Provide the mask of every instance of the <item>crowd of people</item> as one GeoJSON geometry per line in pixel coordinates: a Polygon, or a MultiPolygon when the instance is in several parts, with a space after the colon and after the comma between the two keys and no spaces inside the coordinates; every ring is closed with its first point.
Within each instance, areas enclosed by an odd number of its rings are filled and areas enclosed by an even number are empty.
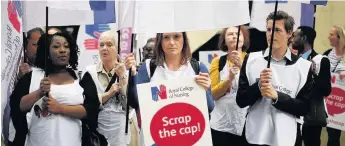
{"type": "MultiPolygon", "coordinates": [[[[156,37],[148,40],[142,51],[143,59],[137,63],[133,54],[128,55],[122,61],[118,51],[118,42],[116,32],[108,31],[102,33],[99,38],[98,45],[100,60],[97,64],[88,66],[83,72],[77,70],[79,49],[75,40],[66,33],[55,28],[49,29],[47,35],[41,28],[35,28],[27,32],[27,37],[24,45],[25,55],[19,67],[18,82],[10,97],[11,112],[10,112],[12,128],[8,141],[11,146],[86,146],[98,144],[102,146],[132,146],[143,145],[143,132],[132,130],[125,134],[127,101],[130,106],[129,112],[135,112],[138,118],[137,122],[129,121],[140,128],[141,118],[139,105],[136,84],[148,83],[159,80],[172,80],[181,77],[194,77],[196,83],[206,90],[206,99],[210,118],[210,124],[213,146],[248,146],[252,145],[289,146],[320,146],[321,128],[327,126],[327,111],[323,99],[331,93],[331,73],[337,73],[343,81],[345,77],[345,29],[338,25],[331,28],[329,35],[330,49],[322,54],[316,53],[313,46],[317,31],[307,26],[300,26],[294,31],[295,20],[284,11],[277,11],[276,16],[272,12],[266,19],[266,35],[268,48],[259,52],[245,53],[250,44],[248,27],[244,26],[234,26],[223,29],[219,39],[218,48],[228,54],[212,59],[209,72],[207,68],[202,62],[195,61],[192,57],[186,32],[157,33],[156,37]],[[271,41],[273,41],[271,57],[269,53],[271,41]],[[130,87],[132,92],[127,92],[130,87]],[[274,38],[271,37],[274,30],[274,38]],[[270,61],[270,67],[266,66],[270,61]]],[[[340,146],[340,130],[327,127],[328,137],[328,146],[340,146]]],[[[179,145],[178,141],[173,145],[179,145]]]]}

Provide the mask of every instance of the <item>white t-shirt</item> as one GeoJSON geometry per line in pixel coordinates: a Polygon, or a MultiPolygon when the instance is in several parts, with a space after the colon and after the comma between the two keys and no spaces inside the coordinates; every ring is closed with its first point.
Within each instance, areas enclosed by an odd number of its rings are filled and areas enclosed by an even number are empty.
{"type": "MultiPolygon", "coordinates": [[[[27,142],[26,146],[57,146],[55,145],[64,146],[81,146],[82,124],[80,119],[74,118],[69,117],[58,114],[49,114],[46,116],[38,109],[42,109],[41,105],[43,97],[36,102],[30,112],[31,116],[30,124],[28,126],[29,130],[27,138],[27,142]]],[[[60,104],[71,105],[79,105],[83,104],[84,100],[83,94],[84,90],[79,84],[79,80],[75,80],[72,84],[56,85],[52,84],[50,93],[53,98],[60,104]]],[[[44,71],[34,71],[32,77],[31,81],[31,85],[35,84],[39,86],[40,81],[44,76],[44,71]]]]}

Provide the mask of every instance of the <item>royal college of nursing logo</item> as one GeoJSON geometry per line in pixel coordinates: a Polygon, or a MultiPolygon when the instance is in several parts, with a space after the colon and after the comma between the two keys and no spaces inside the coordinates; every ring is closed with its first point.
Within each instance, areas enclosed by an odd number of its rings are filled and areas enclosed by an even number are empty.
{"type": "Polygon", "coordinates": [[[155,86],[156,87],[151,87],[152,100],[154,101],[158,101],[158,97],[160,97],[161,100],[166,99],[167,99],[167,93],[166,86],[164,85],[160,85],[159,88],[155,86]]]}
{"type": "Polygon", "coordinates": [[[215,52],[214,54],[208,54],[208,63],[211,63],[214,58],[218,56],[215,52]]]}
{"type": "Polygon", "coordinates": [[[7,10],[8,14],[8,18],[10,22],[14,28],[18,33],[21,32],[21,25],[19,19],[22,18],[23,13],[22,10],[21,1],[8,1],[8,5],[7,10]]]}

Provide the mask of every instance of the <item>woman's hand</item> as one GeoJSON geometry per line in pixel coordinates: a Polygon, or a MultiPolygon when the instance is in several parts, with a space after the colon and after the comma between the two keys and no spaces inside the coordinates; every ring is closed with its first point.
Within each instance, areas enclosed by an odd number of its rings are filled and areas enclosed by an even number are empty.
{"type": "Polygon", "coordinates": [[[50,92],[51,83],[49,79],[49,78],[46,77],[44,78],[40,81],[40,86],[39,91],[40,97],[43,97],[46,93],[50,92]]]}
{"type": "Polygon", "coordinates": [[[134,53],[130,53],[130,54],[126,56],[125,61],[125,65],[127,70],[131,69],[131,73],[133,73],[130,75],[135,76],[136,74],[136,63],[135,58],[133,54],[134,53]]]}
{"type": "Polygon", "coordinates": [[[46,109],[48,110],[48,112],[56,114],[62,114],[63,112],[63,105],[58,103],[57,102],[49,93],[49,97],[45,97],[43,98],[42,107],[43,110],[46,109]]]}
{"type": "Polygon", "coordinates": [[[206,91],[207,90],[209,89],[211,84],[211,80],[208,73],[198,73],[200,74],[196,76],[195,79],[196,83],[203,87],[206,91]]]}
{"type": "Polygon", "coordinates": [[[120,62],[115,62],[115,68],[114,69],[117,76],[121,78],[125,76],[125,69],[126,71],[124,64],[120,62]]]}
{"type": "Polygon", "coordinates": [[[241,68],[242,64],[242,61],[240,52],[239,52],[235,50],[231,52],[230,56],[230,60],[236,67],[241,68]]]}
{"type": "Polygon", "coordinates": [[[229,71],[229,80],[232,81],[234,80],[236,76],[239,72],[239,68],[237,66],[233,66],[229,71]]]}
{"type": "Polygon", "coordinates": [[[339,76],[342,81],[345,77],[345,71],[341,71],[343,72],[340,72],[339,76]]]}

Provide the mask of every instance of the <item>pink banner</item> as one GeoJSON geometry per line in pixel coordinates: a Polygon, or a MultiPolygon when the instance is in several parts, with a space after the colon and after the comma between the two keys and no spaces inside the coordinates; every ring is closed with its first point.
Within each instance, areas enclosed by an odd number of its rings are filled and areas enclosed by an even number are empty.
{"type": "Polygon", "coordinates": [[[126,27],[128,28],[124,28],[120,30],[120,53],[119,53],[122,59],[124,60],[127,55],[131,53],[132,36],[132,28],[126,27]]]}
{"type": "Polygon", "coordinates": [[[340,81],[339,74],[332,74],[332,78],[331,81],[332,85],[332,89],[331,93],[327,98],[326,96],[325,101],[327,106],[328,118],[328,125],[326,126],[330,127],[345,131],[345,79],[341,80],[340,81]]]}

